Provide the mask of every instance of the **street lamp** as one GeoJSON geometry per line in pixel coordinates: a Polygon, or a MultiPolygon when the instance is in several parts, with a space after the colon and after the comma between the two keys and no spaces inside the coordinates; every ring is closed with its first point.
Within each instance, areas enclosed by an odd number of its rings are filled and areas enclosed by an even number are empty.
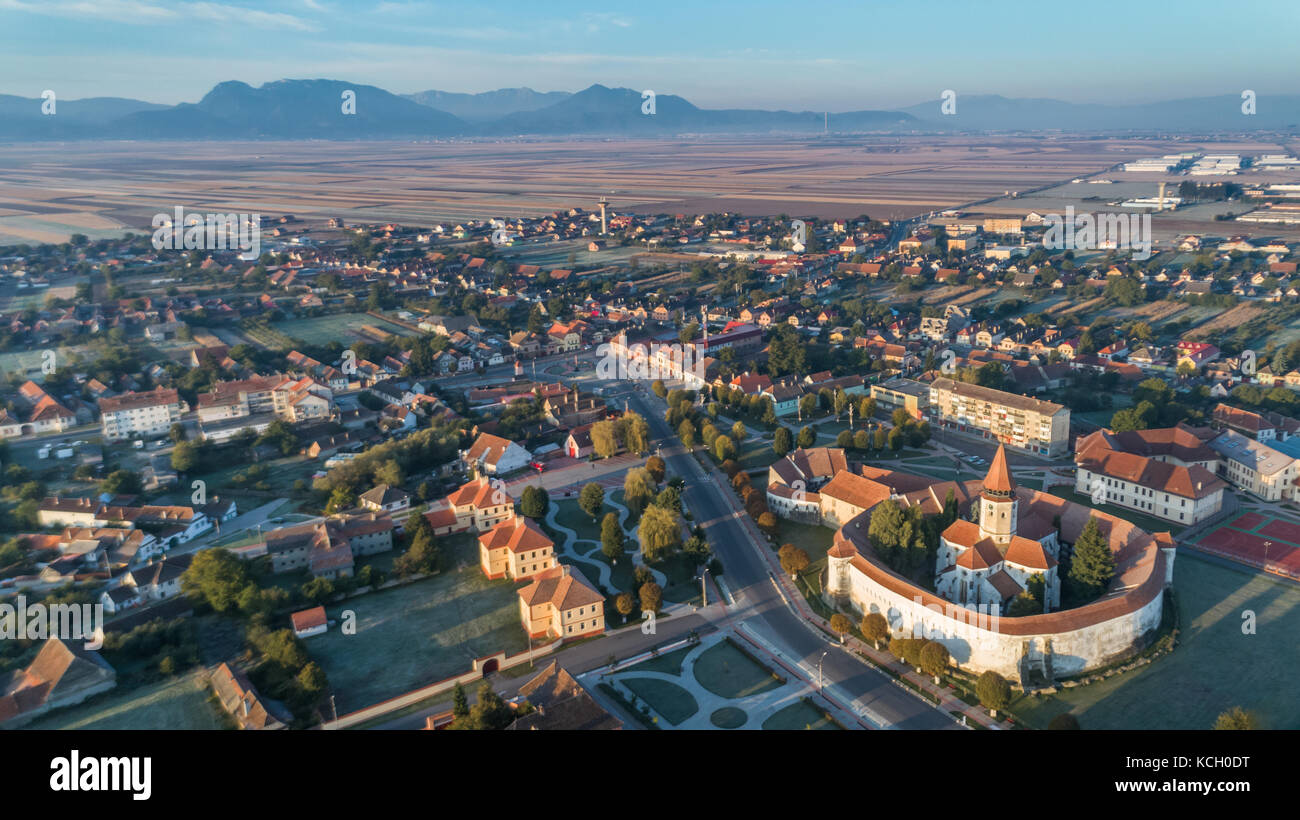
{"type": "Polygon", "coordinates": [[[822,671],[822,663],[825,657],[829,652],[829,650],[824,651],[819,659],[818,668],[818,686],[820,692],[824,692],[824,687],[822,671]]]}
{"type": "Polygon", "coordinates": [[[1264,571],[1268,572],[1268,551],[1272,545],[1272,541],[1264,541],[1264,562],[1263,567],[1264,571]]]}

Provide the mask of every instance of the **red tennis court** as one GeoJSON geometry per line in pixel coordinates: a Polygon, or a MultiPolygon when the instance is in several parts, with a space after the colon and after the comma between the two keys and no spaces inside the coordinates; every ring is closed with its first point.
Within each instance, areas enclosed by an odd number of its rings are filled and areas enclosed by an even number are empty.
{"type": "Polygon", "coordinates": [[[1257,513],[1249,512],[1240,516],[1229,524],[1229,526],[1245,530],[1251,530],[1268,520],[1262,515],[1257,513]]]}
{"type": "Polygon", "coordinates": [[[1263,565],[1266,554],[1269,565],[1292,575],[1300,574],[1300,550],[1283,542],[1224,527],[1220,527],[1202,538],[1196,544],[1229,557],[1233,557],[1255,565],[1263,565]],[[1265,544],[1271,540],[1273,544],[1266,548],[1265,544]]]}

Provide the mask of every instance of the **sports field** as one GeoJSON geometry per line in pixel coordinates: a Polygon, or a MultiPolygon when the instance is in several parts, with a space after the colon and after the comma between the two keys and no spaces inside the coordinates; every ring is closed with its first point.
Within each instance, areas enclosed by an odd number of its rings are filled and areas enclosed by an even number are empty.
{"type": "Polygon", "coordinates": [[[1300,579],[1300,524],[1265,514],[1248,511],[1226,524],[1208,532],[1193,542],[1198,547],[1212,553],[1255,566],[1266,566],[1270,572],[1300,579]]]}
{"type": "Polygon", "coordinates": [[[325,345],[332,341],[338,341],[347,344],[355,340],[364,341],[381,341],[384,333],[401,336],[413,335],[412,331],[394,323],[363,313],[346,313],[318,317],[295,319],[274,323],[271,327],[285,335],[315,345],[325,345]],[[374,329],[382,332],[375,334],[374,329]]]}

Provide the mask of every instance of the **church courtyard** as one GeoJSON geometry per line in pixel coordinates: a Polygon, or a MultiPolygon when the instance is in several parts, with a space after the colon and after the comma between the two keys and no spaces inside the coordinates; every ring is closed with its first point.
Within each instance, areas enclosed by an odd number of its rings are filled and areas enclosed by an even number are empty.
{"type": "Polygon", "coordinates": [[[1010,705],[1013,712],[1031,727],[1044,728],[1057,713],[1072,712],[1084,729],[1209,729],[1219,714],[1236,705],[1256,712],[1265,729],[1300,729],[1300,704],[1295,697],[1294,677],[1300,670],[1300,661],[1295,652],[1295,636],[1300,630],[1300,586],[1185,550],[1179,550],[1173,581],[1180,613],[1179,645],[1169,654],[1142,668],[1098,682],[1044,696],[1020,696],[1010,705]],[[1243,633],[1247,613],[1254,613],[1254,634],[1243,633]]]}

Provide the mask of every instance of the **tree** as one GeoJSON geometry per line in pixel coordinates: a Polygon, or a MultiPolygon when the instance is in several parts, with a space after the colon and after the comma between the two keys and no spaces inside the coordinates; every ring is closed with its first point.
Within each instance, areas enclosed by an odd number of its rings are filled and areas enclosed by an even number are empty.
{"type": "Polygon", "coordinates": [[[601,530],[602,553],[612,562],[623,556],[625,537],[616,513],[610,512],[603,518],[601,530]]]}
{"type": "Polygon", "coordinates": [[[644,467],[630,469],[625,478],[624,487],[624,502],[634,515],[639,515],[653,499],[657,490],[657,485],[649,471],[644,467]]]}
{"type": "Polygon", "coordinates": [[[950,654],[947,648],[941,643],[934,641],[927,641],[921,650],[919,659],[922,670],[933,678],[936,684],[940,683],[940,676],[948,667],[950,660],[950,654]]]}
{"type": "Polygon", "coordinates": [[[776,516],[769,511],[762,511],[756,519],[757,524],[762,531],[769,536],[775,534],[778,527],[778,522],[776,516]]]}
{"type": "Polygon", "coordinates": [[[863,634],[867,639],[872,641],[875,648],[879,649],[879,642],[888,637],[890,633],[889,624],[885,617],[880,612],[871,612],[864,617],[860,627],[863,634]]]}
{"type": "Polygon", "coordinates": [[[679,425],[677,431],[684,448],[688,450],[692,450],[696,439],[696,431],[695,426],[690,419],[683,419],[679,425]]]}
{"type": "Polygon", "coordinates": [[[913,639],[902,637],[894,637],[889,642],[888,647],[891,654],[898,660],[903,661],[907,655],[908,645],[913,639]]]}
{"type": "Polygon", "coordinates": [[[657,485],[664,481],[666,474],[666,463],[660,456],[650,456],[645,463],[645,469],[647,469],[657,485]]]}
{"type": "Polygon", "coordinates": [[[1259,728],[1258,720],[1255,715],[1239,706],[1235,706],[1217,716],[1213,730],[1255,730],[1259,728]]]}
{"type": "Polygon", "coordinates": [[[625,621],[632,611],[635,605],[635,601],[630,593],[625,592],[619,594],[615,600],[615,607],[625,621]]]}
{"type": "Polygon", "coordinates": [[[121,494],[138,494],[142,489],[142,484],[138,473],[126,470],[121,469],[111,472],[100,484],[100,491],[114,495],[121,494]]]}
{"type": "Polygon", "coordinates": [[[796,442],[799,448],[810,448],[814,446],[816,442],[816,431],[810,426],[804,426],[799,431],[796,442]]]}
{"type": "Polygon", "coordinates": [[[646,508],[641,518],[638,530],[642,556],[647,563],[653,563],[669,556],[681,546],[681,532],[677,522],[676,513],[656,505],[646,508]]]}
{"type": "Polygon", "coordinates": [[[1014,597],[1008,607],[1007,612],[1007,616],[1012,617],[1018,617],[1042,614],[1043,612],[1042,604],[1027,592],[1022,592],[1014,597]]]}
{"type": "Polygon", "coordinates": [[[217,612],[225,612],[236,607],[241,592],[253,583],[248,573],[247,565],[227,549],[213,548],[195,552],[189,566],[181,576],[182,590],[191,597],[205,602],[217,612]]]}
{"type": "Polygon", "coordinates": [[[580,508],[592,517],[593,521],[597,518],[604,504],[604,490],[601,485],[592,481],[584,486],[578,499],[580,508]]]}
{"type": "Polygon", "coordinates": [[[663,399],[667,397],[668,393],[664,383],[661,379],[657,379],[652,382],[651,389],[659,398],[663,399]]]}
{"type": "Polygon", "coordinates": [[[326,506],[326,513],[332,513],[351,508],[355,506],[356,500],[355,494],[348,486],[338,486],[333,491],[326,506]]]}
{"type": "Polygon", "coordinates": [[[541,487],[531,485],[524,488],[520,501],[520,511],[522,515],[536,519],[544,519],[549,507],[549,495],[545,489],[541,487]]]}
{"type": "Polygon", "coordinates": [[[773,449],[778,457],[783,457],[791,451],[792,447],[792,432],[787,428],[783,426],[777,428],[774,434],[773,443],[773,449]]]}
{"type": "Polygon", "coordinates": [[[656,614],[662,605],[662,588],[656,583],[651,581],[643,584],[638,591],[642,612],[648,611],[656,614]]]}
{"type": "Polygon", "coordinates": [[[630,452],[639,454],[646,452],[649,448],[649,427],[645,419],[635,412],[629,411],[624,413],[619,423],[623,431],[624,444],[630,452]]]}
{"type": "Polygon", "coordinates": [[[594,454],[601,458],[608,458],[618,453],[619,446],[617,436],[617,428],[614,422],[610,420],[606,420],[593,423],[590,433],[592,439],[594,454]]]}
{"type": "Polygon", "coordinates": [[[732,426],[730,431],[731,437],[735,443],[742,443],[747,437],[747,429],[743,421],[736,421],[732,426]]]}
{"type": "Polygon", "coordinates": [[[1114,559],[1105,535],[1101,532],[1098,520],[1091,516],[1073,546],[1068,578],[1074,588],[1075,594],[1086,601],[1098,596],[1109,584],[1115,573],[1114,559]]]}
{"type": "Polygon", "coordinates": [[[452,711],[454,719],[458,720],[469,716],[469,705],[463,687],[458,681],[453,688],[453,707],[452,711]]]}
{"type": "Polygon", "coordinates": [[[1079,722],[1075,716],[1068,712],[1064,712],[1053,717],[1049,723],[1047,728],[1054,731],[1069,730],[1081,730],[1079,722]]]}
{"type": "Polygon", "coordinates": [[[737,451],[730,438],[725,435],[718,435],[714,441],[713,447],[716,457],[721,461],[733,458],[737,455],[737,451]]]}
{"type": "Polygon", "coordinates": [[[976,694],[981,704],[990,711],[990,715],[996,718],[997,711],[1005,708],[1010,701],[1011,693],[1010,685],[1004,677],[991,669],[981,674],[977,680],[976,687],[976,694]]]}
{"type": "Polygon", "coordinates": [[[302,667],[296,678],[298,685],[303,692],[314,699],[320,696],[328,686],[328,680],[323,670],[318,663],[311,661],[302,667]]]}
{"type": "Polygon", "coordinates": [[[778,550],[778,557],[783,570],[794,580],[798,574],[808,567],[810,559],[806,551],[792,544],[787,543],[778,550]]]}
{"type": "Polygon", "coordinates": [[[439,552],[432,525],[421,515],[416,522],[414,530],[410,531],[411,543],[407,550],[393,562],[393,570],[400,577],[418,573],[427,573],[437,570],[439,552]]]}
{"type": "Polygon", "coordinates": [[[829,622],[831,630],[837,634],[840,638],[842,644],[844,636],[852,630],[852,623],[846,616],[841,613],[835,613],[831,618],[829,622]]]}

